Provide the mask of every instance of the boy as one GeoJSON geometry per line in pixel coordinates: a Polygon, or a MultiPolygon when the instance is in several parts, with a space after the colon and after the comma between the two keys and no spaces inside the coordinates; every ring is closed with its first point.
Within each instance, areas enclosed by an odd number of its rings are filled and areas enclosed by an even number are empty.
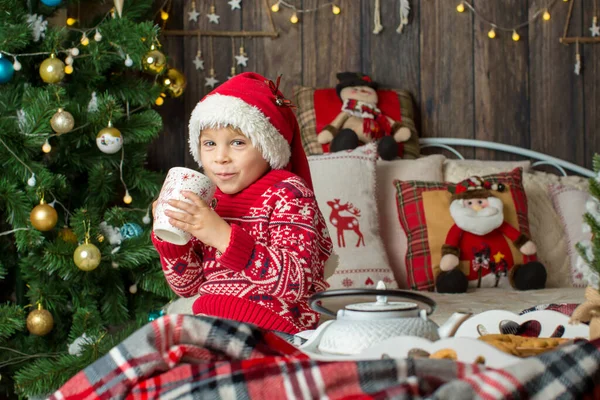
{"type": "Polygon", "coordinates": [[[188,192],[184,195],[190,202],[172,200],[171,205],[179,210],[167,213],[173,225],[192,234],[192,239],[187,245],[179,246],[162,241],[153,235],[152,240],[160,255],[165,276],[172,289],[180,296],[189,297],[200,294],[193,306],[193,312],[251,323],[267,329],[293,334],[303,330],[314,329],[318,322],[318,314],[309,307],[307,300],[312,294],[325,290],[328,286],[323,277],[325,263],[331,253],[332,245],[326,225],[313,193],[308,163],[302,147],[298,124],[287,100],[272,82],[255,73],[243,73],[227,81],[201,100],[192,113],[189,125],[191,153],[207,175],[217,186],[214,208],[210,207],[196,195],[188,192]]]}

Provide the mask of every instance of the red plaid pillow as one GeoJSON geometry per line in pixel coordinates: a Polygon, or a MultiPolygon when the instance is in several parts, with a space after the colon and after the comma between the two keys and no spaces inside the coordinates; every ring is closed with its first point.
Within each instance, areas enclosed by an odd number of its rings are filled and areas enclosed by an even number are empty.
{"type": "MultiPolygon", "coordinates": [[[[408,246],[406,261],[408,287],[415,290],[433,290],[435,286],[435,277],[439,271],[439,264],[441,257],[441,249],[449,230],[454,223],[449,210],[451,193],[447,190],[456,184],[445,182],[399,181],[394,182],[397,192],[397,205],[399,221],[407,236],[408,246]]],[[[509,189],[501,193],[495,192],[495,195],[503,200],[505,220],[525,235],[530,236],[527,214],[527,201],[522,182],[522,168],[517,168],[510,172],[486,176],[482,178],[497,183],[502,183],[509,189]]],[[[512,253],[516,264],[522,262],[522,256],[515,247],[512,253]]]]}

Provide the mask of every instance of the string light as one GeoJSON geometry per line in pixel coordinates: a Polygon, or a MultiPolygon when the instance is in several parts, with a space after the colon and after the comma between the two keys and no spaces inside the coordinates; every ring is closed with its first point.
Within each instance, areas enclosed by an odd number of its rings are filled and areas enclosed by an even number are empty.
{"type": "Polygon", "coordinates": [[[73,66],[71,65],[67,65],[66,67],[65,65],[64,72],[67,74],[72,74],[74,70],[73,66]]]}
{"type": "Polygon", "coordinates": [[[161,11],[161,19],[164,21],[168,20],[169,16],[169,15],[166,11],[162,10],[161,11]]]}
{"type": "MultiPolygon", "coordinates": [[[[491,27],[487,33],[489,39],[495,39],[499,31],[510,32],[512,40],[516,42],[520,40],[520,35],[518,34],[518,30],[525,27],[534,22],[538,17],[548,22],[551,18],[550,9],[560,0],[552,0],[545,8],[541,8],[532,15],[531,18],[524,22],[514,26],[500,26],[487,19],[478,12],[469,1],[461,1],[456,8],[457,12],[462,13],[466,11],[470,11],[478,18],[491,27]]],[[[563,0],[566,2],[569,0],[563,0]]]]}
{"type": "Polygon", "coordinates": [[[86,34],[85,31],[82,36],[81,41],[80,41],[83,46],[87,46],[89,43],[89,39],[86,34]]]}
{"type": "Polygon", "coordinates": [[[75,24],[77,20],[75,18],[69,17],[66,22],[68,26],[71,26],[75,24]]]}
{"type": "Polygon", "coordinates": [[[291,10],[294,12],[290,18],[290,22],[294,24],[299,23],[299,14],[310,13],[315,12],[322,8],[326,7],[330,7],[331,11],[334,15],[338,15],[341,13],[341,9],[338,5],[333,2],[328,2],[320,5],[314,8],[308,9],[300,9],[285,0],[278,0],[276,3],[272,4],[271,9],[272,12],[279,12],[282,6],[291,10]]]}

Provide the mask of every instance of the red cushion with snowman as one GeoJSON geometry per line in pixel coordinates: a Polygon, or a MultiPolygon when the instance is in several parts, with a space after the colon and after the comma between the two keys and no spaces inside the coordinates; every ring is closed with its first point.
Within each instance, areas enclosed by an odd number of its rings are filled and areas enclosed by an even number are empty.
{"type": "Polygon", "coordinates": [[[436,278],[436,288],[438,292],[449,293],[466,292],[468,287],[499,286],[502,279],[506,279],[511,286],[519,290],[539,289],[544,287],[547,275],[545,267],[535,259],[536,246],[528,237],[504,220],[504,203],[494,194],[505,190],[504,185],[490,182],[477,177],[472,177],[449,189],[452,193],[450,207],[450,213],[454,223],[449,230],[442,248],[442,257],[440,263],[440,271],[436,278]],[[523,263],[515,264],[511,248],[511,243],[523,256],[523,263]],[[467,274],[457,266],[462,263],[467,263],[467,274]]]}

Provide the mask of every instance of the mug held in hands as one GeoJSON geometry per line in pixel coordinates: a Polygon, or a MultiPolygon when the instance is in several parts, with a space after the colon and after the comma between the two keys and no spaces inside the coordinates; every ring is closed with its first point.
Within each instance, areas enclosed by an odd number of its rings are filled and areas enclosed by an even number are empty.
{"type": "Polygon", "coordinates": [[[168,204],[168,200],[177,200],[190,201],[182,195],[182,191],[189,191],[198,195],[208,204],[212,202],[216,188],[214,184],[206,175],[194,170],[182,167],[175,167],[170,169],[168,173],[158,198],[154,218],[153,230],[155,235],[162,240],[178,245],[185,245],[191,238],[191,234],[173,226],[169,222],[169,217],[165,215],[165,210],[179,211],[168,204]]]}

